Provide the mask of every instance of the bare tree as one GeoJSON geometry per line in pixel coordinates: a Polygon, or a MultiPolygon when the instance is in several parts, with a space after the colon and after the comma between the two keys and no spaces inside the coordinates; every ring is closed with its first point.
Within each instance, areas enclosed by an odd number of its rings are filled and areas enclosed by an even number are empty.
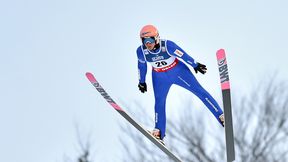
{"type": "Polygon", "coordinates": [[[79,126],[78,125],[74,126],[76,127],[77,133],[77,137],[80,150],[80,156],[79,156],[77,161],[80,162],[92,162],[89,159],[91,149],[90,144],[90,140],[91,134],[89,133],[87,138],[86,139],[85,141],[82,137],[81,139],[81,134],[79,128],[79,126]]]}
{"type": "MultiPolygon", "coordinates": [[[[288,161],[288,87],[286,83],[282,82],[275,82],[275,78],[271,77],[270,81],[257,85],[250,95],[242,97],[238,100],[233,99],[233,108],[236,157],[236,162],[279,162],[288,161]]],[[[211,120],[206,118],[194,116],[191,111],[190,103],[186,102],[186,109],[181,116],[178,121],[169,122],[169,129],[167,129],[168,138],[166,139],[169,147],[185,161],[190,162],[220,162],[225,161],[225,151],[224,130],[219,127],[215,128],[209,128],[209,123],[205,122],[211,120]],[[212,149],[214,151],[208,151],[212,149]]],[[[126,132],[128,137],[121,141],[124,149],[124,154],[129,155],[124,157],[123,161],[127,162],[138,161],[144,162],[169,161],[165,155],[148,141],[130,125],[122,126],[122,130],[126,132]]],[[[141,112],[137,117],[138,121],[142,123],[147,123],[147,119],[143,118],[145,112],[141,112]]]]}
{"type": "Polygon", "coordinates": [[[237,149],[237,156],[241,161],[254,162],[273,162],[288,161],[287,156],[288,150],[287,146],[288,138],[287,134],[288,128],[288,122],[287,124],[288,116],[288,86],[283,82],[277,82],[276,84],[274,79],[271,79],[270,82],[266,83],[265,82],[256,87],[249,97],[243,97],[240,104],[234,110],[238,113],[235,113],[235,142],[237,149]]]}
{"type": "MultiPolygon", "coordinates": [[[[192,105],[191,100],[187,102],[183,102],[183,106],[188,108],[183,110],[184,112],[178,118],[174,118],[173,122],[168,119],[167,128],[168,126],[167,133],[166,144],[170,149],[178,155],[185,161],[189,161],[214,162],[217,155],[221,154],[221,142],[217,141],[213,143],[218,146],[212,152],[219,152],[211,157],[211,153],[204,149],[209,144],[209,140],[206,140],[205,136],[208,128],[205,126],[204,121],[210,119],[204,119],[208,116],[197,116],[193,115],[193,111],[190,106],[192,105]]],[[[143,162],[172,161],[153,144],[149,141],[144,138],[139,132],[129,124],[124,126],[121,126],[122,130],[127,133],[129,141],[128,142],[126,137],[125,140],[120,139],[123,147],[126,152],[123,154],[128,155],[124,157],[123,161],[128,162],[139,161],[143,162]]],[[[142,123],[145,125],[150,122],[154,120],[145,116],[145,110],[140,104],[136,104],[140,107],[133,110],[138,122],[142,123]]],[[[215,136],[214,137],[215,133],[208,133],[208,138],[219,138],[223,144],[224,137],[215,136]]],[[[224,131],[220,126],[216,128],[218,132],[224,131]]]]}
{"type": "Polygon", "coordinates": [[[93,162],[92,158],[91,157],[91,151],[92,153],[91,144],[91,131],[87,136],[83,137],[80,135],[84,133],[82,132],[81,132],[78,124],[76,123],[75,122],[75,127],[77,139],[77,142],[78,144],[76,149],[78,153],[76,154],[79,154],[75,157],[77,158],[73,158],[66,155],[64,157],[64,162],[93,162]]]}

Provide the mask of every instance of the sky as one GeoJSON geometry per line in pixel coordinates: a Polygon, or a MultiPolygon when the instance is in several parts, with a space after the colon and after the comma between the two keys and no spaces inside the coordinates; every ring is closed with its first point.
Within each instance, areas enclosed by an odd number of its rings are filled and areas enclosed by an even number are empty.
{"type": "MultiPolygon", "coordinates": [[[[124,133],[120,131],[119,124],[125,124],[124,119],[111,108],[93,88],[84,76],[87,71],[93,72],[97,79],[107,91],[119,104],[133,105],[137,101],[146,108],[152,118],[154,103],[150,67],[147,74],[148,93],[142,95],[137,88],[138,81],[136,48],[140,45],[139,32],[143,25],[152,24],[159,28],[160,38],[173,40],[197,61],[207,65],[208,73],[204,75],[199,74],[195,75],[198,80],[217,100],[221,99],[218,71],[215,53],[219,48],[225,48],[227,56],[232,90],[232,97],[248,94],[253,87],[276,73],[279,79],[288,80],[287,62],[288,46],[288,2],[281,0],[270,1],[266,0],[218,1],[197,1],[193,0],[175,1],[170,0],[148,1],[129,0],[117,1],[108,0],[104,1],[86,0],[81,1],[49,0],[38,1],[34,0],[12,0],[8,1],[0,1],[0,132],[0,160],[7,162],[58,162],[63,161],[64,156],[76,157],[79,152],[75,125],[78,125],[83,139],[91,133],[91,143],[95,161],[116,162],[121,158],[121,148],[118,141],[124,133]]],[[[171,88],[167,101],[167,106],[172,109],[167,112],[171,120],[181,105],[179,97],[195,99],[195,96],[176,86],[171,88]]],[[[129,108],[129,114],[133,114],[133,109],[140,109],[136,106],[129,108]]]]}

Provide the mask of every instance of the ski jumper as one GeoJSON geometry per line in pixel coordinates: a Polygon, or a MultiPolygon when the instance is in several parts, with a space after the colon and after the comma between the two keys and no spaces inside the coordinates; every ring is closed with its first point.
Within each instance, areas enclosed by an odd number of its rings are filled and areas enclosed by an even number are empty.
{"type": "Polygon", "coordinates": [[[219,105],[215,100],[199,83],[194,76],[190,70],[181,60],[192,66],[193,68],[197,66],[197,62],[182,49],[177,45],[173,42],[169,40],[160,39],[160,48],[152,51],[148,50],[144,45],[139,46],[137,49],[138,64],[139,80],[140,83],[144,83],[146,78],[147,68],[147,61],[152,65],[152,78],[155,101],[155,128],[159,129],[161,133],[161,139],[163,139],[165,135],[166,127],[166,100],[170,87],[174,84],[178,85],[188,90],[197,96],[206,106],[213,114],[217,120],[221,123],[219,117],[223,112],[219,105]]]}

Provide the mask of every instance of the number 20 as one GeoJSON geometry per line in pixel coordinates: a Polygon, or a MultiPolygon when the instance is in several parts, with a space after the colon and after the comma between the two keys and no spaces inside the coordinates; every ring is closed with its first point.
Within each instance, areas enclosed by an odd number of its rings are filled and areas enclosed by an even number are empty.
{"type": "Polygon", "coordinates": [[[158,66],[156,67],[161,67],[163,65],[167,65],[167,62],[163,61],[159,62],[155,62],[155,64],[158,66]]]}

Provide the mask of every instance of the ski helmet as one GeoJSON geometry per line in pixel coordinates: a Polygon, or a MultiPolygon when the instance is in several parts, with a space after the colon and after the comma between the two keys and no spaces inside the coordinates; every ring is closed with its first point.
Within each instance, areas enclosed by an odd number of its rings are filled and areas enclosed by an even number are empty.
{"type": "Polygon", "coordinates": [[[160,40],[159,34],[157,28],[155,26],[151,25],[146,25],[141,29],[140,33],[140,37],[142,41],[143,44],[145,44],[149,42],[149,43],[153,43],[158,44],[160,40]]]}

